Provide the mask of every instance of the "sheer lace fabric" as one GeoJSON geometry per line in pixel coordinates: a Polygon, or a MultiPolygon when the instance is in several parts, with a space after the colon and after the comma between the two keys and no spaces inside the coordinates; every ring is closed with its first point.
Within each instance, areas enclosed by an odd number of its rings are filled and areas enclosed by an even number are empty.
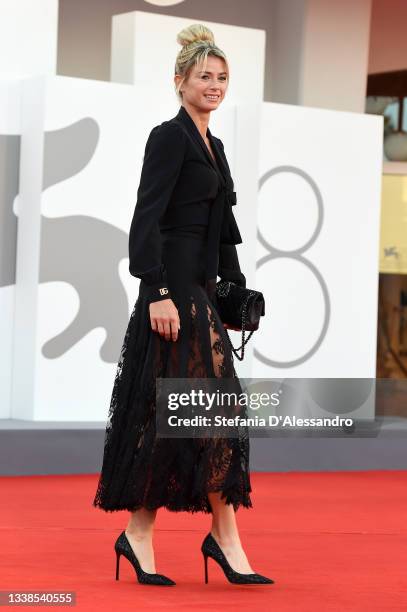
{"type": "Polygon", "coordinates": [[[238,438],[156,438],[155,405],[157,377],[188,378],[237,377],[233,363],[233,357],[224,328],[216,309],[199,283],[192,283],[173,293],[173,300],[178,309],[181,328],[176,342],[166,340],[151,329],[147,300],[140,294],[131,314],[121,350],[114,382],[105,436],[103,464],[93,505],[108,511],[127,509],[133,511],[142,507],[153,509],[163,506],[172,511],[211,512],[208,492],[221,492],[224,499],[236,509],[240,506],[252,507],[249,468],[249,439],[246,427],[239,427],[238,438]]]}

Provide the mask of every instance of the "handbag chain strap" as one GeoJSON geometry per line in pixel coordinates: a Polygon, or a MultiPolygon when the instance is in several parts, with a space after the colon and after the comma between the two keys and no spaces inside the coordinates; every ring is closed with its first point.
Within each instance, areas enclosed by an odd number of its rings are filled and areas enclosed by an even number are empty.
{"type": "Polygon", "coordinates": [[[244,359],[245,346],[254,332],[255,330],[250,331],[249,336],[245,339],[246,328],[247,314],[247,306],[249,298],[256,293],[250,290],[249,293],[243,305],[242,310],[242,331],[241,329],[242,342],[241,346],[236,349],[234,348],[232,343],[227,329],[225,328],[231,349],[238,359],[241,361],[244,359]],[[241,349],[241,355],[237,354],[241,349]]]}

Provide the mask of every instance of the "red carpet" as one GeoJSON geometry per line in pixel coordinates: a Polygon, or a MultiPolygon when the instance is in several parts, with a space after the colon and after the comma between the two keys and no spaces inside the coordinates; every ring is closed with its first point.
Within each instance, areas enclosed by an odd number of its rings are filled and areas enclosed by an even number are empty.
{"type": "Polygon", "coordinates": [[[370,471],[310,473],[296,472],[270,474],[252,473],[253,509],[239,509],[237,516],[243,545],[254,570],[274,578],[276,584],[260,586],[242,586],[229,584],[213,560],[208,560],[209,584],[205,586],[203,560],[199,545],[210,526],[210,517],[201,513],[173,513],[159,509],[154,540],[157,571],[168,575],[178,583],[173,588],[138,585],[132,566],[122,556],[120,581],[115,581],[115,565],[114,540],[127,523],[129,512],[106,513],[91,506],[98,475],[15,477],[1,477],[1,590],[75,590],[78,610],[200,610],[262,610],[310,612],[323,611],[374,611],[407,610],[407,471],[370,471]]]}

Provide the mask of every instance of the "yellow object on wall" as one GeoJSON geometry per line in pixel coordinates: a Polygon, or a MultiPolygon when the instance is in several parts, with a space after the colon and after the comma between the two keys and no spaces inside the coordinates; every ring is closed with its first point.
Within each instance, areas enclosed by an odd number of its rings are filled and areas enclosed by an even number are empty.
{"type": "Polygon", "coordinates": [[[380,257],[379,268],[381,273],[407,274],[407,175],[383,175],[382,180],[381,228],[380,237],[380,257]]]}

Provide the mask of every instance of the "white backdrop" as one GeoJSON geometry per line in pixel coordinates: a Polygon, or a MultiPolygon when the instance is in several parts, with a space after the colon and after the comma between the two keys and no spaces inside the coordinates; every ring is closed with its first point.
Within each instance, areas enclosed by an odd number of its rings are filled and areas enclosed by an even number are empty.
{"type": "Polygon", "coordinates": [[[43,0],[36,2],[29,0],[0,0],[0,75],[4,77],[20,78],[38,74],[55,74],[57,61],[58,9],[58,0],[43,0]]]}
{"type": "Polygon", "coordinates": [[[14,213],[18,188],[21,122],[20,104],[21,84],[20,78],[36,74],[55,74],[57,58],[58,0],[43,0],[39,3],[31,0],[0,0],[0,154],[3,166],[0,168],[2,189],[0,195],[0,339],[0,418],[9,418],[11,411],[11,387],[13,344],[13,331],[15,288],[15,252],[17,219],[14,213]]]}
{"type": "MultiPolygon", "coordinates": [[[[111,80],[147,86],[166,102],[176,101],[173,84],[174,68],[176,56],[182,47],[176,42],[176,34],[191,23],[191,19],[162,15],[139,11],[135,11],[114,16],[112,22],[111,80]]],[[[258,102],[263,100],[265,59],[265,31],[254,28],[235,26],[198,19],[194,19],[192,23],[203,23],[213,31],[215,40],[225,52],[228,59],[230,74],[227,96],[228,105],[240,104],[246,101],[258,102]]]]}
{"type": "MultiPolygon", "coordinates": [[[[21,126],[20,195],[16,204],[18,219],[17,270],[13,346],[9,335],[11,389],[10,414],[15,418],[63,421],[106,420],[117,361],[127,321],[138,292],[138,281],[128,273],[127,242],[147,135],[153,126],[175,115],[178,109],[172,83],[172,68],[147,87],[144,82],[145,66],[157,76],[160,57],[176,58],[175,33],[191,20],[155,15],[132,14],[130,37],[139,42],[129,61],[134,68],[135,82],[127,84],[58,77],[40,77],[21,81],[21,126]],[[167,35],[155,57],[149,46],[158,22],[167,35]]],[[[265,292],[267,314],[250,343],[244,364],[235,364],[240,375],[258,377],[374,377],[375,372],[382,117],[262,102],[264,32],[217,24],[208,24],[227,44],[223,45],[233,65],[231,96],[211,119],[210,130],[224,141],[237,193],[236,217],[245,243],[237,248],[249,284],[265,292]],[[250,87],[239,86],[239,74],[248,58],[252,67],[250,87]]],[[[3,108],[13,89],[0,89],[3,108]]],[[[10,287],[2,287],[2,299],[10,287]]],[[[239,334],[231,334],[237,343],[239,334]]]]}
{"type": "Polygon", "coordinates": [[[19,174],[20,138],[21,129],[20,118],[21,81],[0,80],[0,145],[3,164],[0,170],[1,174],[0,209],[0,355],[0,418],[9,418],[11,402],[11,385],[13,342],[13,329],[15,302],[15,244],[17,232],[17,220],[13,208],[19,187],[19,174]]]}
{"type": "Polygon", "coordinates": [[[380,215],[382,117],[280,104],[264,103],[262,107],[258,209],[257,225],[260,236],[258,243],[256,284],[265,290],[268,305],[262,333],[255,334],[255,374],[261,376],[375,378],[376,368],[377,305],[380,215]]]}

